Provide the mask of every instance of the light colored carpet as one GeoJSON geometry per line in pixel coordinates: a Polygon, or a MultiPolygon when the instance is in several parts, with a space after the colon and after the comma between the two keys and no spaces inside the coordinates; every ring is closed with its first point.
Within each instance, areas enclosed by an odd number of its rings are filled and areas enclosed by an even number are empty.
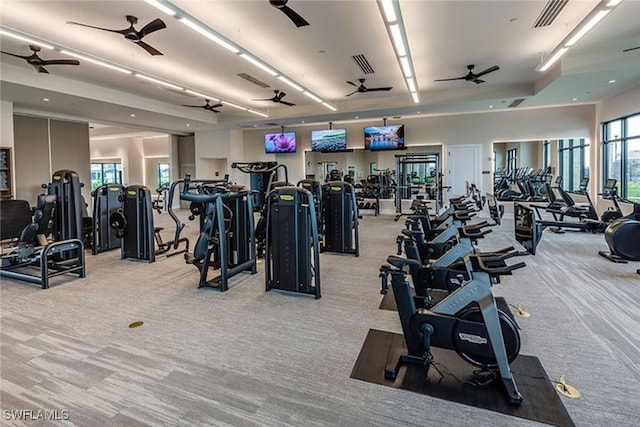
{"type": "MultiPolygon", "coordinates": [[[[348,378],[369,328],[401,332],[397,313],[377,309],[380,302],[378,268],[395,249],[394,241],[404,221],[394,222],[392,216],[365,216],[361,222],[361,257],[325,253],[321,255],[322,299],[279,291],[264,292],[264,265],[259,263],[257,275],[241,274],[231,279],[229,292],[197,288],[198,272],[180,257],[158,259],[154,264],[120,259],[118,250],[88,257],[88,276],[84,279],[56,277],[47,291],[23,282],[1,279],[0,394],[2,409],[67,409],[71,425],[350,425],[449,425],[454,426],[537,425],[529,421],[348,378]],[[141,320],[144,326],[129,330],[129,323],[141,320]]],[[[562,399],[577,425],[636,425],[640,416],[640,298],[635,264],[617,265],[598,257],[597,250],[606,249],[602,235],[545,233],[537,257],[526,257],[527,266],[494,288],[512,304],[521,304],[533,317],[519,320],[523,342],[522,353],[539,357],[552,380],[562,374],[584,394],[580,400],[562,399]]],[[[508,219],[481,243],[484,249],[513,245],[512,219],[508,219]]],[[[165,225],[166,240],[172,235],[167,213],[156,216],[157,224],[165,225]]],[[[195,243],[194,222],[185,230],[195,243]]],[[[5,419],[3,411],[3,426],[23,424],[5,419]]]]}

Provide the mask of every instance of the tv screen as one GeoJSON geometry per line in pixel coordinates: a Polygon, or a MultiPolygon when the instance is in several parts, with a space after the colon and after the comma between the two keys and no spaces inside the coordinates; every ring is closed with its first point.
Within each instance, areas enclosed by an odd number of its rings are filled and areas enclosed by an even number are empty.
{"type": "Polygon", "coordinates": [[[387,150],[400,149],[404,148],[404,125],[390,125],[392,126],[364,127],[365,147],[366,149],[375,150],[387,150]]]}
{"type": "Polygon", "coordinates": [[[274,133],[265,135],[265,153],[296,153],[296,136],[295,132],[286,132],[284,133],[274,133]]]}
{"type": "Polygon", "coordinates": [[[331,130],[315,130],[311,132],[311,147],[312,151],[326,152],[346,150],[347,146],[346,137],[346,129],[335,129],[331,130]]]}

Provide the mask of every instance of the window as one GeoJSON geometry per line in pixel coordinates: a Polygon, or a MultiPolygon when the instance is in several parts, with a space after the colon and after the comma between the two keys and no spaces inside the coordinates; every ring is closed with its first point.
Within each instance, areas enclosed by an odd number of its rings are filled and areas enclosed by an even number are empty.
{"type": "Polygon", "coordinates": [[[551,141],[547,140],[543,141],[543,168],[546,170],[550,165],[551,167],[551,141]]]}
{"type": "Polygon", "coordinates": [[[517,167],[517,149],[513,149],[507,150],[507,160],[506,164],[508,172],[514,172],[517,167]]]}
{"type": "Polygon", "coordinates": [[[558,140],[559,162],[559,175],[562,176],[563,188],[569,191],[578,191],[581,179],[590,177],[589,164],[590,157],[588,140],[583,138],[578,139],[562,139],[558,140]]]}
{"type": "Polygon", "coordinates": [[[640,113],[634,115],[603,123],[602,128],[604,156],[604,180],[611,178],[618,180],[618,191],[621,197],[640,203],[640,113]]]}
{"type": "Polygon", "coordinates": [[[170,187],[170,164],[166,163],[157,163],[157,169],[158,187],[170,187]]]}
{"type": "Polygon", "coordinates": [[[115,183],[122,184],[122,163],[91,163],[91,191],[95,190],[99,186],[109,183],[115,183]]]}

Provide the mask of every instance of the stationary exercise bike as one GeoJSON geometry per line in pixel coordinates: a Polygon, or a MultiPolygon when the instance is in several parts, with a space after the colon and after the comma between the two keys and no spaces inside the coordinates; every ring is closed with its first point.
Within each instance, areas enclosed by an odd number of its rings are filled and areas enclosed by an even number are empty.
{"type": "Polygon", "coordinates": [[[508,315],[498,309],[491,288],[492,277],[511,274],[515,270],[526,266],[523,262],[502,267],[488,267],[485,262],[503,260],[520,254],[517,252],[510,252],[502,255],[486,257],[479,255],[469,255],[464,259],[473,278],[430,309],[416,307],[411,287],[403,270],[404,266],[420,266],[418,261],[392,256],[388,257],[387,262],[391,265],[384,265],[380,270],[384,288],[390,274],[394,294],[408,352],[400,357],[394,367],[385,367],[385,378],[395,379],[401,366],[405,364],[422,365],[427,373],[434,364],[431,347],[455,350],[465,361],[481,369],[474,380],[479,385],[486,384],[499,376],[507,394],[508,401],[515,405],[520,405],[523,399],[517,388],[509,366],[517,357],[520,349],[520,339],[517,326],[508,315]]]}

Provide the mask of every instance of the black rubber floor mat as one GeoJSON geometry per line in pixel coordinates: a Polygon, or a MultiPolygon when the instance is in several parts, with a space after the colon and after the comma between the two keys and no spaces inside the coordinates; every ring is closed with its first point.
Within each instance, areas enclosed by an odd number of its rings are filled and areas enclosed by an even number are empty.
{"type": "Polygon", "coordinates": [[[521,355],[510,365],[518,388],[523,397],[523,403],[519,406],[514,406],[508,403],[501,384],[496,383],[482,387],[472,385],[468,380],[476,368],[462,360],[454,351],[432,348],[434,360],[443,377],[433,367],[429,371],[427,380],[422,366],[406,366],[401,368],[395,380],[385,379],[384,370],[389,360],[393,365],[400,354],[406,353],[404,338],[401,334],[370,329],[351,374],[351,378],[395,388],[407,390],[445,400],[494,411],[526,419],[563,427],[575,426],[559,396],[537,357],[521,355]]]}

